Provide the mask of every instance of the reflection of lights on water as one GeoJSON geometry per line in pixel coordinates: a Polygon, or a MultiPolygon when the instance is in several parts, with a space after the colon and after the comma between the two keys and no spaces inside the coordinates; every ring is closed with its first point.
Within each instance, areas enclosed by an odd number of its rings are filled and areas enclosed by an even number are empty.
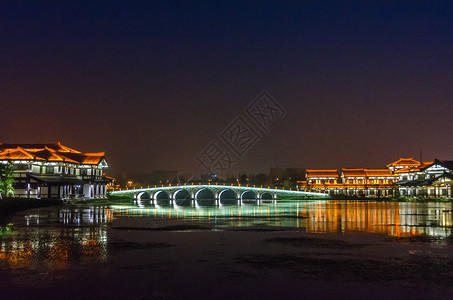
{"type": "Polygon", "coordinates": [[[308,232],[340,232],[357,231],[381,233],[394,236],[428,235],[435,237],[444,237],[452,235],[452,203],[402,203],[347,201],[299,201],[295,202],[283,201],[278,203],[235,205],[222,205],[210,207],[200,206],[150,206],[143,208],[128,206],[121,206],[82,208],[64,208],[59,210],[57,216],[62,230],[56,230],[51,222],[56,218],[45,214],[28,214],[24,218],[26,240],[13,232],[0,241],[0,259],[11,264],[29,264],[38,259],[51,259],[61,263],[62,268],[75,255],[84,254],[82,260],[88,261],[93,258],[101,261],[107,259],[108,228],[104,224],[114,222],[117,217],[124,217],[125,223],[135,217],[162,219],[176,219],[184,221],[211,222],[217,227],[235,227],[261,225],[303,228],[308,232]],[[71,243],[67,244],[69,238],[71,243]]]}
{"type": "MultiPolygon", "coordinates": [[[[18,226],[12,234],[6,239],[0,240],[0,260],[5,261],[11,264],[28,265],[35,261],[48,261],[56,264],[57,267],[64,267],[67,261],[75,255],[78,260],[84,261],[93,259],[97,261],[105,261],[107,258],[107,229],[105,226],[89,227],[69,227],[58,229],[52,225],[54,218],[46,213],[42,215],[36,214],[25,215],[25,225],[22,229],[18,226]]],[[[58,221],[64,225],[100,224],[113,221],[113,210],[106,207],[97,207],[88,209],[60,209],[58,212],[58,221]]]]}
{"type": "Polygon", "coordinates": [[[333,232],[360,231],[382,233],[396,236],[417,235],[424,234],[443,237],[451,235],[451,209],[446,209],[452,204],[429,204],[359,201],[299,201],[295,202],[284,201],[276,203],[239,205],[199,206],[194,207],[190,206],[153,206],[145,208],[118,206],[113,206],[115,216],[144,214],[158,216],[162,219],[200,220],[212,221],[219,224],[220,219],[230,220],[230,226],[250,226],[254,224],[261,224],[273,226],[303,227],[310,232],[333,232]]]}
{"type": "Polygon", "coordinates": [[[7,239],[0,240],[0,260],[12,264],[20,266],[25,266],[30,265],[36,262],[48,262],[58,268],[65,267],[68,260],[74,258],[81,262],[98,261],[106,261],[107,257],[107,231],[105,227],[100,227],[94,228],[84,227],[71,230],[49,230],[49,227],[34,226],[29,228],[28,226],[23,228],[24,231],[18,229],[7,239]]]}
{"type": "Polygon", "coordinates": [[[107,208],[103,207],[98,207],[90,209],[62,209],[59,213],[59,217],[60,221],[64,224],[93,224],[110,222],[113,218],[113,211],[107,208]]]}

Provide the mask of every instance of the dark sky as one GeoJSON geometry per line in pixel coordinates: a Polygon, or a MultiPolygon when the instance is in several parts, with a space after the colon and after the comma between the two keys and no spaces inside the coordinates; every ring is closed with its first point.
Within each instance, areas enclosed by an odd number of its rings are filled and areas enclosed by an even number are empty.
{"type": "Polygon", "coordinates": [[[113,174],[165,169],[199,171],[195,158],[242,112],[261,91],[267,90],[288,113],[271,124],[268,133],[260,132],[261,138],[231,169],[230,173],[267,171],[272,167],[332,168],[351,167],[380,167],[401,157],[418,157],[421,148],[424,160],[453,159],[453,105],[453,1],[306,1],[281,3],[277,1],[123,1],[40,1],[1,1],[0,6],[0,143],[48,143],[60,141],[65,145],[87,152],[105,151],[113,174]]]}

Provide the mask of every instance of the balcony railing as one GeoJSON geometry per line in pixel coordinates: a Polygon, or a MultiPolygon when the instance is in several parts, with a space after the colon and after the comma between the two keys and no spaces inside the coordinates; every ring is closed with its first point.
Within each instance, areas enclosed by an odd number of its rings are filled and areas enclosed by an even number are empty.
{"type": "Polygon", "coordinates": [[[83,180],[90,180],[92,181],[97,180],[101,180],[106,179],[102,176],[96,175],[82,175],[79,177],[83,180]]]}

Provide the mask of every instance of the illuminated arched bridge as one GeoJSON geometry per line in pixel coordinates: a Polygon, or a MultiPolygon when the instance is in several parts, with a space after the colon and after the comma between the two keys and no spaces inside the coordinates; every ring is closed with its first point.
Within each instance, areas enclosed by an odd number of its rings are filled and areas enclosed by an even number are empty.
{"type": "Polygon", "coordinates": [[[257,203],[271,201],[276,201],[280,199],[325,199],[329,197],[329,194],[289,190],[244,186],[216,185],[177,185],[175,186],[167,186],[113,191],[112,194],[118,196],[122,195],[135,198],[138,204],[159,204],[182,205],[188,205],[192,204],[199,205],[217,205],[241,203],[257,203]]]}

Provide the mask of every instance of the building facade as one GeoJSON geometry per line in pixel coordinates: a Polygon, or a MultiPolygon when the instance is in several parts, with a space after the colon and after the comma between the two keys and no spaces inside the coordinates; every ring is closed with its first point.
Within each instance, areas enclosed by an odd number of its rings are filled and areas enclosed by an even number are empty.
{"type": "Polygon", "coordinates": [[[344,186],[344,195],[350,195],[381,198],[379,197],[392,197],[397,195],[397,187],[394,185],[399,179],[398,175],[394,174],[388,169],[342,169],[341,175],[344,186]]]}
{"type": "Polygon", "coordinates": [[[339,171],[335,169],[333,170],[306,170],[306,181],[298,181],[298,188],[310,191],[325,192],[334,195],[342,195],[364,197],[390,197],[395,195],[397,187],[393,184],[398,181],[398,175],[393,174],[389,169],[346,169],[344,168],[339,171]]]}
{"type": "Polygon", "coordinates": [[[107,185],[111,182],[111,178],[105,176],[104,171],[108,166],[104,152],[94,153],[84,153],[62,145],[58,143],[55,144],[0,144],[0,164],[4,164],[11,163],[13,167],[15,180],[14,189],[15,187],[14,196],[27,198],[48,199],[87,199],[102,198],[106,197],[107,185]]]}
{"type": "Polygon", "coordinates": [[[409,158],[400,158],[400,159],[387,165],[387,169],[367,169],[363,168],[349,169],[344,168],[339,170],[306,170],[306,181],[298,181],[298,188],[303,190],[328,193],[334,196],[341,195],[374,198],[404,196],[412,197],[435,198],[453,198],[453,161],[442,161],[437,159],[433,162],[422,162],[409,158]]]}
{"type": "Polygon", "coordinates": [[[405,169],[400,169],[399,174],[400,180],[397,184],[399,187],[399,194],[402,196],[416,197],[431,198],[453,198],[453,161],[442,161],[437,159],[433,162],[428,164],[421,164],[421,166],[417,168],[405,169]]]}

